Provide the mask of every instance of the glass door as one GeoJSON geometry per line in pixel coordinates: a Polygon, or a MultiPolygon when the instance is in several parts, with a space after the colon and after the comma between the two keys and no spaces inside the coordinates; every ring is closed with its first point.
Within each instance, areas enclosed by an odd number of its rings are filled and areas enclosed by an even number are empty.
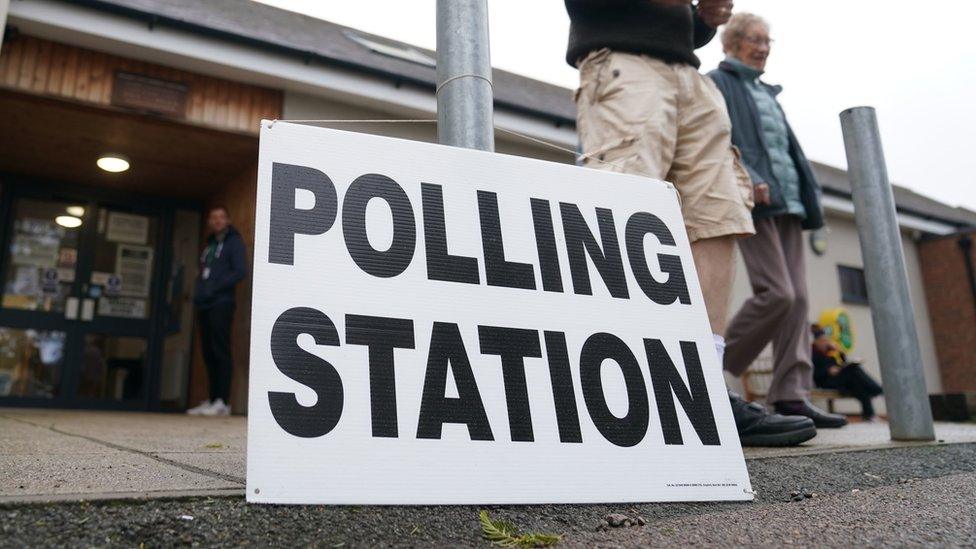
{"type": "Polygon", "coordinates": [[[150,363],[154,281],[156,269],[159,230],[159,216],[131,207],[98,203],[93,209],[93,223],[86,235],[85,252],[79,264],[81,282],[79,297],[81,301],[78,327],[81,352],[75,387],[75,395],[79,400],[98,401],[105,403],[140,403],[145,401],[148,384],[150,363]]]}
{"type": "Polygon", "coordinates": [[[3,295],[0,304],[0,399],[71,406],[146,408],[154,354],[152,342],[155,286],[159,262],[160,212],[116,201],[80,200],[31,194],[22,189],[4,202],[9,212],[0,267],[3,278],[3,295]]]}
{"type": "Polygon", "coordinates": [[[0,304],[0,397],[15,397],[44,400],[63,398],[67,349],[73,320],[78,316],[79,300],[75,297],[79,288],[78,259],[86,217],[86,207],[81,203],[63,200],[19,197],[10,205],[2,264],[3,292],[0,304]]]}

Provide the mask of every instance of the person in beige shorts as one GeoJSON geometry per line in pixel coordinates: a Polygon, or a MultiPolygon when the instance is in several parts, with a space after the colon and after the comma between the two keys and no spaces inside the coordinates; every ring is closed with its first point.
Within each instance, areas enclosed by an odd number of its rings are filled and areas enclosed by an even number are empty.
{"type": "MultiPolygon", "coordinates": [[[[700,63],[693,51],[711,40],[717,27],[731,18],[731,0],[699,0],[694,6],[690,0],[565,0],[571,22],[567,61],[580,70],[580,86],[576,94],[577,122],[584,166],[647,176],[673,183],[681,200],[682,211],[718,354],[721,364],[734,272],[735,239],[755,233],[751,215],[752,181],[739,163],[731,141],[731,127],[723,96],[712,81],[698,72],[700,63]]],[[[730,392],[730,399],[743,445],[794,445],[809,439],[817,433],[810,419],[772,414],[730,392]]]]}
{"type": "MultiPolygon", "coordinates": [[[[643,55],[614,51],[604,48],[588,55],[579,65],[580,83],[577,99],[579,137],[584,153],[583,166],[638,174],[674,183],[681,198],[682,212],[689,239],[693,245],[718,238],[723,244],[706,243],[707,246],[733,249],[734,237],[754,234],[752,219],[752,182],[736,160],[730,139],[731,128],[723,97],[713,82],[689,65],[668,63],[643,55]]],[[[711,323],[721,326],[725,321],[715,318],[711,323]]]]}

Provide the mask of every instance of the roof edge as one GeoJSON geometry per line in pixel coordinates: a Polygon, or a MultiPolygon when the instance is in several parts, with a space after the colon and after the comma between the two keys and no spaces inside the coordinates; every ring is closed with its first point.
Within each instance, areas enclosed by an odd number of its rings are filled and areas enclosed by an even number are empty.
{"type": "MultiPolygon", "coordinates": [[[[896,212],[920,218],[925,220],[937,222],[952,226],[960,230],[976,229],[976,223],[969,223],[954,219],[934,215],[914,209],[901,206],[896,203],[896,212]]],[[[822,192],[827,195],[833,196],[853,201],[851,193],[828,187],[822,187],[822,192]]],[[[904,188],[893,184],[892,187],[904,188]]]]}

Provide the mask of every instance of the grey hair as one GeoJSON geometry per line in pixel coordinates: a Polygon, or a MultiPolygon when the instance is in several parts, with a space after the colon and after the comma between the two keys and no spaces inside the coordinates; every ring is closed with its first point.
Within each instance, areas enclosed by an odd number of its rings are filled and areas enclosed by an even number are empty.
{"type": "Polygon", "coordinates": [[[767,21],[760,16],[749,13],[741,12],[733,15],[723,29],[721,36],[721,41],[724,53],[728,53],[734,50],[740,41],[746,34],[747,30],[754,24],[760,24],[768,31],[770,27],[767,21]]]}

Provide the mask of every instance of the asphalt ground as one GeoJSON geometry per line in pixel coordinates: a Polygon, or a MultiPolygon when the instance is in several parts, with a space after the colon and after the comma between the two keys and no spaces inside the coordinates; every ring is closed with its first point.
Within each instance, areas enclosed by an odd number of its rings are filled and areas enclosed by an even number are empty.
{"type": "MultiPolygon", "coordinates": [[[[976,444],[937,445],[747,460],[757,500],[750,503],[496,506],[484,507],[494,519],[505,519],[521,530],[563,535],[560,547],[686,545],[732,546],[753,545],[849,546],[856,543],[872,546],[976,546],[976,444]],[[644,526],[600,528],[605,517],[613,512],[645,520],[644,526]],[[814,497],[793,499],[793,492],[807,492],[814,497]]],[[[360,547],[393,546],[489,546],[482,536],[477,506],[373,507],[347,506],[247,506],[241,497],[206,497],[200,498],[104,501],[37,504],[9,504],[0,506],[0,547],[271,546],[360,547]]]]}

